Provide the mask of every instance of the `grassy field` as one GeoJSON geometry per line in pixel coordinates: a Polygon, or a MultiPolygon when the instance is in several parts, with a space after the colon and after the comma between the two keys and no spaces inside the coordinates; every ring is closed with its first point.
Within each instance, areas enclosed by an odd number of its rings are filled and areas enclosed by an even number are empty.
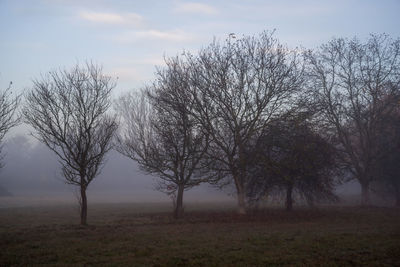
{"type": "Polygon", "coordinates": [[[299,208],[289,213],[280,209],[272,208],[245,216],[240,216],[235,213],[232,206],[220,204],[215,206],[193,204],[188,206],[185,218],[176,221],[171,218],[168,204],[94,204],[89,207],[89,227],[81,227],[77,225],[78,219],[76,207],[66,205],[30,208],[0,208],[0,266],[32,266],[36,265],[59,266],[258,266],[281,265],[312,266],[344,266],[349,265],[400,266],[400,210],[388,208],[330,207],[313,210],[299,208]]]}

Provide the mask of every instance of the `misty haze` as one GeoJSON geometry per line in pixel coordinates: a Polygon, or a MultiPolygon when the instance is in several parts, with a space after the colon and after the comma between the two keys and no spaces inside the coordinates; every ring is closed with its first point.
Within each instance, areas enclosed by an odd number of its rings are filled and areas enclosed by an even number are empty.
{"type": "Polygon", "coordinates": [[[0,266],[391,266],[400,266],[400,34],[398,24],[399,1],[281,1],[167,1],[45,0],[23,1],[1,0],[0,8],[0,172],[0,266]]]}
{"type": "MultiPolygon", "coordinates": [[[[75,188],[66,184],[63,178],[58,161],[52,152],[46,147],[29,136],[17,135],[8,139],[5,143],[3,149],[4,156],[7,157],[7,163],[2,169],[0,175],[1,179],[2,199],[0,207],[16,207],[45,205],[68,204],[76,205],[75,188]]],[[[105,165],[97,180],[89,190],[90,202],[101,203],[140,202],[171,202],[170,198],[164,194],[156,190],[156,177],[146,175],[139,171],[135,163],[113,150],[108,157],[105,165]]],[[[191,192],[187,197],[189,201],[233,201],[227,194],[227,189],[223,192],[209,185],[202,185],[191,192]]]]}

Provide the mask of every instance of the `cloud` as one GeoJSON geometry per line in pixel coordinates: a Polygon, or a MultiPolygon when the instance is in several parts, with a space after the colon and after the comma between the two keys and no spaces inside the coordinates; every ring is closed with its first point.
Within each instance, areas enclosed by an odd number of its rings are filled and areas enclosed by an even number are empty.
{"type": "Polygon", "coordinates": [[[193,13],[209,15],[214,15],[218,13],[218,10],[214,7],[213,6],[200,3],[191,2],[187,2],[185,3],[181,3],[177,4],[174,10],[175,12],[180,13],[188,13],[193,14],[193,13]]]}
{"type": "Polygon", "coordinates": [[[292,18],[294,17],[299,18],[315,16],[325,16],[331,14],[337,7],[334,5],[321,1],[292,1],[268,1],[262,2],[258,5],[249,5],[243,1],[239,4],[233,5],[234,9],[233,15],[236,16],[236,14],[241,14],[249,16],[256,18],[262,16],[266,14],[268,18],[278,18],[287,17],[292,18]]]}
{"type": "Polygon", "coordinates": [[[82,19],[95,23],[107,24],[116,25],[124,25],[140,27],[143,23],[143,18],[141,15],[134,13],[127,13],[123,14],[115,13],[105,13],[97,12],[83,11],[79,13],[79,17],[82,19]]]}
{"type": "Polygon", "coordinates": [[[129,43],[142,40],[153,40],[173,42],[184,42],[193,40],[193,36],[180,30],[165,31],[155,30],[146,30],[144,31],[131,31],[122,33],[115,37],[114,39],[119,42],[124,43],[129,43]]]}
{"type": "Polygon", "coordinates": [[[186,41],[190,39],[188,35],[183,32],[178,30],[172,31],[147,30],[149,31],[140,31],[136,32],[137,37],[143,39],[166,40],[164,41],[186,41]]]}

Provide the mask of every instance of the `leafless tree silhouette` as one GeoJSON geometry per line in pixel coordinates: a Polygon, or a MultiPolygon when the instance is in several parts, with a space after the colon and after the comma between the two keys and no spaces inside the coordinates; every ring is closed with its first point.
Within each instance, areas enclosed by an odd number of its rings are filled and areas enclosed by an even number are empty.
{"type": "Polygon", "coordinates": [[[117,128],[116,118],[106,114],[110,106],[110,94],[115,85],[111,78],[102,74],[102,68],[92,63],[87,63],[83,68],[77,65],[72,70],[62,70],[50,72],[39,80],[35,80],[33,88],[27,95],[23,113],[25,121],[33,127],[35,131],[34,136],[49,148],[56,153],[62,166],[62,171],[67,183],[79,186],[80,190],[80,216],[82,225],[87,225],[87,200],[86,191],[90,183],[99,173],[104,162],[106,153],[111,149],[112,139],[117,128]]]}
{"type": "Polygon", "coordinates": [[[380,157],[378,147],[377,137],[380,131],[380,121],[393,111],[398,104],[400,77],[400,39],[393,40],[386,35],[371,35],[368,41],[363,43],[356,39],[349,40],[340,38],[334,39],[320,47],[317,51],[307,53],[307,58],[310,65],[309,73],[311,78],[310,88],[312,88],[316,103],[322,112],[321,118],[324,122],[326,132],[331,134],[332,140],[336,142],[343,164],[347,165],[348,169],[359,182],[362,188],[362,205],[369,205],[369,185],[374,178],[372,169],[375,165],[376,160],[380,157]]]}
{"type": "MultiPolygon", "coordinates": [[[[21,95],[12,96],[11,88],[12,82],[10,82],[9,87],[4,90],[0,90],[0,154],[1,152],[1,146],[3,139],[8,131],[13,127],[19,124],[20,120],[20,116],[16,116],[16,111],[21,99],[21,95]]],[[[3,166],[0,160],[0,168],[3,166]]]]}
{"type": "Polygon", "coordinates": [[[160,179],[157,189],[166,193],[173,197],[176,196],[174,203],[175,208],[174,215],[176,219],[183,215],[183,195],[184,191],[209,180],[210,176],[207,172],[207,163],[204,156],[208,148],[209,140],[208,135],[202,131],[201,126],[191,114],[195,103],[191,92],[188,65],[176,58],[166,60],[167,68],[157,71],[157,80],[149,87],[140,94],[129,94],[121,97],[117,103],[117,110],[121,117],[121,129],[117,141],[117,151],[137,162],[142,170],[147,173],[157,175],[160,179]]]}
{"type": "Polygon", "coordinates": [[[290,108],[291,100],[301,88],[303,81],[303,63],[297,52],[289,49],[283,45],[273,36],[273,32],[264,32],[259,37],[229,38],[225,43],[221,44],[216,41],[201,51],[197,57],[188,56],[188,61],[192,62],[194,72],[192,76],[196,103],[195,110],[195,117],[210,136],[211,143],[207,154],[213,165],[213,169],[227,179],[222,179],[221,183],[234,183],[237,193],[239,213],[245,214],[246,171],[247,159],[244,152],[251,139],[257,138],[272,118],[281,112],[290,108]]]}

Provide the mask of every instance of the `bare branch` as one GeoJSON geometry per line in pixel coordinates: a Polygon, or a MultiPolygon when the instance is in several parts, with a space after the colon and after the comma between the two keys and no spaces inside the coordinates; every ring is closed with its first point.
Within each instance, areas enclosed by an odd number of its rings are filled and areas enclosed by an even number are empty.
{"type": "Polygon", "coordinates": [[[35,80],[33,88],[26,96],[26,104],[23,110],[24,120],[33,127],[35,131],[34,136],[57,154],[62,167],[62,171],[67,183],[76,185],[81,188],[82,212],[81,216],[82,224],[86,224],[86,190],[91,181],[98,175],[105,160],[105,155],[111,148],[112,139],[117,127],[115,118],[106,114],[110,104],[110,94],[115,85],[111,78],[102,74],[102,68],[89,62],[83,67],[76,66],[70,70],[62,70],[50,72],[39,80],[35,80]]]}
{"type": "Polygon", "coordinates": [[[369,204],[368,191],[369,183],[376,178],[372,176],[372,169],[376,161],[380,156],[378,146],[377,137],[380,131],[380,122],[392,112],[398,104],[400,77],[400,40],[392,40],[386,35],[371,35],[368,41],[363,43],[356,39],[349,40],[345,39],[334,39],[315,52],[309,52],[306,56],[310,65],[309,74],[311,79],[310,87],[321,112],[321,119],[324,123],[326,133],[330,134],[332,140],[336,140],[343,164],[347,165],[349,170],[361,184],[363,191],[362,204],[369,204]]]}
{"type": "MultiPolygon", "coordinates": [[[[0,90],[0,154],[1,152],[1,144],[7,132],[13,127],[17,126],[20,122],[20,117],[16,115],[17,109],[20,103],[21,99],[21,95],[12,96],[11,88],[12,82],[10,82],[9,87],[4,90],[0,90]]],[[[0,167],[2,167],[2,163],[0,161],[0,167]]]]}

